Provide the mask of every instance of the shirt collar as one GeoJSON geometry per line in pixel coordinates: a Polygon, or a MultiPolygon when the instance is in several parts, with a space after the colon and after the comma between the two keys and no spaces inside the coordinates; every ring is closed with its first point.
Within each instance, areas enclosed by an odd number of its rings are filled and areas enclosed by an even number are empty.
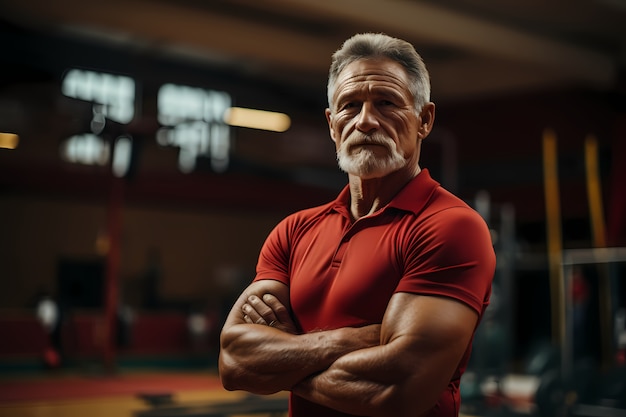
{"type": "MultiPolygon", "coordinates": [[[[440,184],[431,178],[428,169],[422,169],[419,174],[406,184],[390,202],[387,206],[417,214],[423,209],[432,194],[440,184]]],[[[350,218],[349,208],[350,204],[350,196],[349,185],[346,185],[331,205],[331,209],[350,218]]]]}
{"type": "Polygon", "coordinates": [[[404,186],[391,201],[388,206],[418,214],[422,210],[429,200],[434,191],[441,185],[431,177],[428,169],[422,169],[420,173],[404,186]]]}

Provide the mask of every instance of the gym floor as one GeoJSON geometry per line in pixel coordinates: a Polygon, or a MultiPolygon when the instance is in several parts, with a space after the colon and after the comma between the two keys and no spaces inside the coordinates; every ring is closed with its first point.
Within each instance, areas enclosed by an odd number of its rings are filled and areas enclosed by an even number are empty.
{"type": "MultiPolygon", "coordinates": [[[[117,372],[113,374],[51,372],[47,374],[8,376],[0,376],[0,417],[133,417],[136,412],[153,408],[142,396],[169,398],[175,403],[183,405],[205,404],[213,402],[241,400],[247,394],[242,392],[230,392],[223,389],[215,372],[210,370],[192,372],[184,371],[147,371],[117,372]]],[[[287,393],[280,393],[271,397],[284,397],[287,393]]]]}
{"type": "Polygon", "coordinates": [[[148,409],[152,407],[142,396],[171,396],[171,400],[179,404],[201,404],[229,400],[235,401],[246,396],[244,392],[229,392],[223,389],[214,371],[208,370],[199,372],[164,371],[118,372],[113,375],[84,374],[55,372],[43,375],[21,376],[0,376],[0,417],[132,417],[135,412],[148,409]]]}

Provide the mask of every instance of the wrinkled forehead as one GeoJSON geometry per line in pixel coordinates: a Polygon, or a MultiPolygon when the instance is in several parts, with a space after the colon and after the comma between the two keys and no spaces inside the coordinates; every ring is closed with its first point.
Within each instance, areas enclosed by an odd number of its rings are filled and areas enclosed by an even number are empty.
{"type": "Polygon", "coordinates": [[[337,76],[334,87],[335,91],[333,96],[334,100],[338,94],[346,90],[350,90],[360,88],[387,88],[409,92],[409,78],[405,69],[400,63],[388,58],[380,57],[382,58],[362,58],[348,64],[337,76]]]}

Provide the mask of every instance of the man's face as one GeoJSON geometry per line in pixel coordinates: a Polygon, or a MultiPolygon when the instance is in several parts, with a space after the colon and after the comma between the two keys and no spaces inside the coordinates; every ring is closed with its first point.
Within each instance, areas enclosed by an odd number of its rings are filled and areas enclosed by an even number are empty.
{"type": "Polygon", "coordinates": [[[421,117],[415,111],[413,97],[409,90],[408,77],[403,67],[393,60],[383,58],[379,59],[361,59],[350,64],[339,74],[333,99],[334,112],[327,111],[331,137],[336,144],[339,165],[342,170],[365,179],[382,177],[405,167],[412,169],[418,164],[420,140],[427,135],[420,132],[421,117]]]}

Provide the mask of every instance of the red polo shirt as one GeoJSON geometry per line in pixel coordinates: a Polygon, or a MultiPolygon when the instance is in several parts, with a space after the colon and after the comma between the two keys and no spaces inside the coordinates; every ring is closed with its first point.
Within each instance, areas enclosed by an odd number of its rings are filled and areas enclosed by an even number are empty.
{"type": "MultiPolygon", "coordinates": [[[[292,214],[278,224],[268,237],[261,251],[255,280],[270,279],[281,281],[290,287],[291,306],[294,314],[304,332],[370,324],[381,322],[391,296],[396,292],[403,292],[450,297],[465,303],[481,316],[488,304],[495,265],[495,256],[488,228],[481,216],[461,200],[445,190],[424,170],[397,194],[390,203],[373,214],[353,222],[349,213],[350,197],[348,186],[331,203],[292,214]]],[[[471,342],[449,386],[430,416],[457,416],[459,404],[459,380],[467,364],[471,347],[471,342]]],[[[347,416],[342,413],[310,403],[292,395],[290,415],[297,417],[347,416]]]]}

